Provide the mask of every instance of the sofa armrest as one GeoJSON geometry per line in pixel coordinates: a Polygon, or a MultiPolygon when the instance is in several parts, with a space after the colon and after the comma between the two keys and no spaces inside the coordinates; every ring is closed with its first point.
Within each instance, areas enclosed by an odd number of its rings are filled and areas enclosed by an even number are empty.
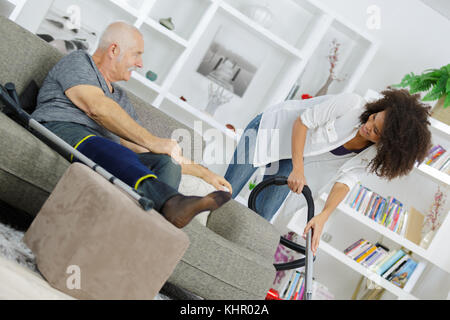
{"type": "Polygon", "coordinates": [[[276,249],[280,239],[280,234],[272,224],[245,206],[234,200],[230,200],[220,208],[210,213],[207,223],[207,227],[228,240],[245,247],[266,257],[273,259],[276,249]]]}

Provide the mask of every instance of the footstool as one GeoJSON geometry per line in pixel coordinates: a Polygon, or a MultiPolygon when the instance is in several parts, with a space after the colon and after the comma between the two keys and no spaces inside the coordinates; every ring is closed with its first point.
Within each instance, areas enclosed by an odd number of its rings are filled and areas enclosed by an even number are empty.
{"type": "Polygon", "coordinates": [[[43,206],[25,235],[24,240],[36,257],[38,269],[53,287],[78,299],[153,299],[160,290],[171,274],[189,246],[189,238],[184,232],[171,224],[159,213],[154,210],[145,211],[129,196],[83,164],[75,163],[70,165],[43,206]]]}

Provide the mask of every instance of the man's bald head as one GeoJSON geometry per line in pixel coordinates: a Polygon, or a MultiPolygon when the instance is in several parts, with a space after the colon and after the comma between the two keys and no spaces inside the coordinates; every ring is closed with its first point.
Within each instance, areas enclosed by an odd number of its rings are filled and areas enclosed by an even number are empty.
{"type": "Polygon", "coordinates": [[[111,24],[104,31],[100,39],[98,47],[93,56],[94,61],[108,82],[127,81],[130,79],[132,71],[143,68],[144,39],[140,31],[136,28],[128,23],[119,21],[111,24]]]}
{"type": "Polygon", "coordinates": [[[98,45],[98,49],[103,51],[108,49],[112,44],[117,44],[120,48],[122,53],[126,51],[130,48],[136,45],[137,38],[142,36],[141,32],[134,26],[122,21],[112,23],[106,28],[101,37],[98,45]]]}

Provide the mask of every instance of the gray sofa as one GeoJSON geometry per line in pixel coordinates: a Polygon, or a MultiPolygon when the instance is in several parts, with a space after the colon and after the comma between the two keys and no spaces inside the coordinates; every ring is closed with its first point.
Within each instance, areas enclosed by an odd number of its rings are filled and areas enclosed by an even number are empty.
{"type": "MultiPolygon", "coordinates": [[[[188,235],[191,243],[189,248],[171,276],[168,282],[206,299],[263,299],[275,278],[275,270],[273,266],[273,258],[279,239],[279,234],[273,226],[243,205],[233,200],[209,215],[206,227],[195,220],[183,229],[188,235]]],[[[65,159],[8,117],[0,112],[0,200],[12,206],[35,216],[69,165],[65,159]]],[[[36,36],[7,19],[0,17],[0,83],[14,82],[20,94],[32,78],[40,85],[50,69],[62,56],[58,51],[36,36]]],[[[161,137],[170,137],[172,131],[180,127],[189,130],[193,136],[194,132],[159,110],[146,103],[129,92],[130,98],[135,107],[142,122],[152,133],[161,137]]]]}

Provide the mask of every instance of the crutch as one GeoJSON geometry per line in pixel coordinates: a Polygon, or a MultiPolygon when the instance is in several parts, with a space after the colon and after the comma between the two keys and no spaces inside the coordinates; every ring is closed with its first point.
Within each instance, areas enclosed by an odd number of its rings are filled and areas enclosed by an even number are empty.
{"type": "Polygon", "coordinates": [[[21,108],[18,96],[15,87],[14,83],[7,83],[4,88],[1,84],[0,87],[0,98],[9,110],[14,114],[15,114],[28,130],[33,129],[67,153],[72,154],[80,161],[98,173],[106,179],[126,192],[140,204],[144,210],[148,211],[153,208],[153,201],[140,195],[136,191],[119,179],[111,174],[93,161],[78,151],[38,122],[30,117],[30,115],[21,108]]]}
{"type": "MultiPolygon", "coordinates": [[[[303,258],[286,263],[278,264],[274,264],[276,271],[293,269],[305,266],[305,291],[304,300],[312,300],[313,262],[315,258],[312,253],[311,246],[312,230],[309,230],[307,234],[306,243],[306,248],[281,236],[280,239],[280,244],[305,255],[305,258],[303,258]]],[[[254,188],[251,193],[248,200],[248,207],[256,212],[256,198],[262,190],[271,185],[281,186],[287,184],[287,178],[282,176],[278,176],[263,181],[254,188]]],[[[314,203],[311,191],[309,187],[306,184],[303,188],[302,193],[306,200],[308,209],[307,218],[308,223],[314,216],[314,203]]]]}

